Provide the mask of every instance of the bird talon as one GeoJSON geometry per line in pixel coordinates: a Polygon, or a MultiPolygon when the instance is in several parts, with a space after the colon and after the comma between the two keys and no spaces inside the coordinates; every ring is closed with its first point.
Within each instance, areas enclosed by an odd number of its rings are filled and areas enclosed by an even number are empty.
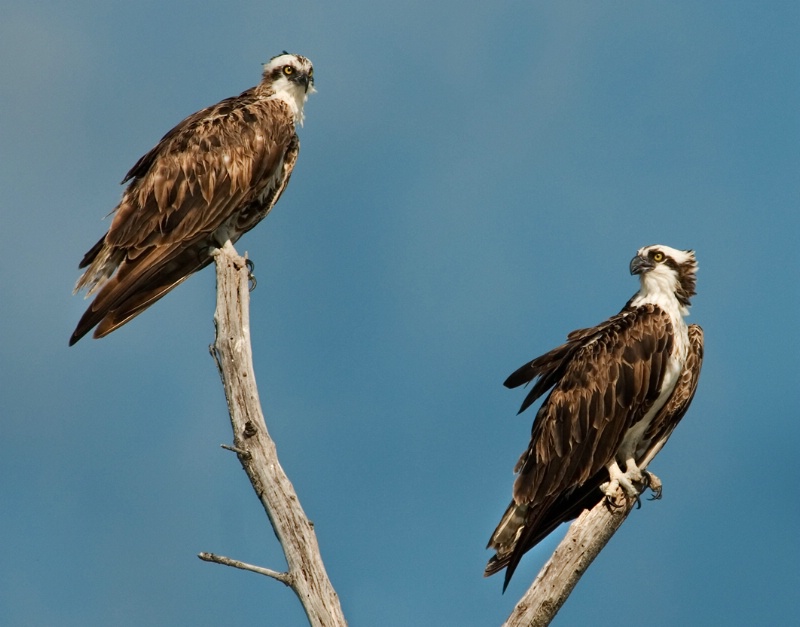
{"type": "Polygon", "coordinates": [[[245,263],[248,270],[248,279],[250,283],[249,290],[250,292],[254,291],[257,285],[257,280],[254,274],[254,270],[255,266],[253,261],[249,259],[245,259],[245,263]]]}
{"type": "Polygon", "coordinates": [[[654,474],[644,471],[645,483],[645,488],[651,490],[651,495],[647,500],[659,500],[662,496],[663,485],[660,479],[654,474]]]}
{"type": "Polygon", "coordinates": [[[624,496],[623,497],[621,503],[617,498],[613,496],[607,496],[606,499],[607,503],[607,507],[611,510],[617,510],[625,507],[625,502],[626,500],[624,496]]]}

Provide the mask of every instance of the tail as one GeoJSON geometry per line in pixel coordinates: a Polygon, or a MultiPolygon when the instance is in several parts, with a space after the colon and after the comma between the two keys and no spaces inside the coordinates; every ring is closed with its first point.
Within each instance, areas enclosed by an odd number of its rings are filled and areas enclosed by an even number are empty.
{"type": "Polygon", "coordinates": [[[212,260],[205,245],[184,247],[154,248],[149,252],[134,259],[126,257],[113,276],[104,282],[97,295],[80,320],[69,341],[71,347],[95,327],[94,338],[104,337],[138,315],[181,283],[192,274],[209,264],[212,260]]]}
{"type": "Polygon", "coordinates": [[[585,510],[592,508],[603,499],[604,495],[600,487],[608,478],[607,470],[604,468],[582,485],[559,495],[535,507],[524,504],[520,505],[512,500],[486,547],[493,549],[497,552],[487,563],[484,573],[485,578],[506,568],[502,592],[504,593],[524,554],[533,548],[561,524],[575,519],[585,510]]]}

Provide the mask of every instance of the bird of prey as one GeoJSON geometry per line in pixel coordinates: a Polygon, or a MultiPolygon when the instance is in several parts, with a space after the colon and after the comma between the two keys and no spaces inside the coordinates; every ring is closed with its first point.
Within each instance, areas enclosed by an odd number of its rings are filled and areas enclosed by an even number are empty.
{"type": "Polygon", "coordinates": [[[86,269],[75,287],[96,295],[70,338],[71,346],[96,326],[94,338],[103,337],[133,318],[193,274],[213,261],[212,253],[228,241],[234,243],[268,214],[287,186],[300,149],[295,125],[303,123],[303,108],[309,94],[314,92],[313,66],[308,58],[285,52],[264,64],[262,81],[254,87],[193,114],[169,131],[154,148],[141,157],[122,180],[128,185],[114,214],[109,230],[86,254],[78,267],[86,269]]]}
{"type": "Polygon", "coordinates": [[[516,465],[513,499],[487,545],[497,553],[486,564],[485,577],[506,568],[504,591],[523,555],[563,522],[569,521],[606,498],[610,504],[620,486],[629,498],[636,498],[649,485],[658,499],[661,482],[638,465],[659,451],[687,410],[695,394],[703,356],[703,331],[698,325],[685,325],[691,298],[695,293],[697,263],[694,252],[655,245],[641,248],[630,263],[630,272],[640,276],[640,288],[620,312],[595,327],[573,331],[562,345],[529,362],[510,375],[504,384],[508,389],[535,382],[520,408],[520,413],[552,388],[535,416],[530,443],[516,465]]]}

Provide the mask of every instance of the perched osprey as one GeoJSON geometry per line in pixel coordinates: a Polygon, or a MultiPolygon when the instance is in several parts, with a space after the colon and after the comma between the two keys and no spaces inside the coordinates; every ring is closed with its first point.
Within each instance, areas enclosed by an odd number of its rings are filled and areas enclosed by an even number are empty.
{"type": "Polygon", "coordinates": [[[295,126],[303,122],[303,108],[309,94],[314,92],[313,66],[308,58],[284,52],[264,65],[262,83],[235,97],[229,98],[189,116],[170,131],[132,167],[121,183],[130,182],[116,208],[109,230],[86,254],[78,267],[86,269],[74,290],[88,289],[87,297],[98,292],[69,340],[72,346],[95,326],[94,338],[101,338],[133,318],[194,273],[212,262],[212,252],[229,240],[234,243],[269,213],[288,183],[300,148],[295,126]]]}
{"type": "Polygon", "coordinates": [[[703,356],[703,329],[683,322],[695,291],[697,265],[694,252],[657,245],[641,248],[630,264],[630,273],[640,275],[640,289],[617,315],[592,328],[576,330],[569,334],[566,343],[524,365],[508,377],[504,386],[512,388],[537,380],[521,405],[520,413],[551,388],[535,417],[530,444],[517,463],[513,499],[487,545],[497,553],[487,562],[485,577],[506,568],[504,591],[522,556],[558,526],[607,498],[611,499],[621,486],[629,498],[636,498],[649,485],[660,498],[660,482],[638,464],[659,451],[689,407],[695,393],[703,356]]]}

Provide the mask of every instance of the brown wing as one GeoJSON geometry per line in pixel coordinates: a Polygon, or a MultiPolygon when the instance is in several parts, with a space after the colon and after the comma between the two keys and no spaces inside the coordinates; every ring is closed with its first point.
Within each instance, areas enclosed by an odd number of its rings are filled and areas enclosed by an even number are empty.
{"type": "Polygon", "coordinates": [[[615,318],[614,324],[606,325],[600,333],[588,336],[566,365],[563,374],[538,412],[533,426],[530,446],[517,464],[514,497],[517,502],[535,506],[546,499],[583,483],[612,460],[627,430],[643,417],[657,398],[673,343],[669,316],[656,306],[647,305],[615,318]]]}
{"type": "Polygon", "coordinates": [[[523,404],[523,409],[551,386],[555,386],[537,413],[528,450],[521,457],[515,469],[518,475],[514,485],[514,499],[488,544],[498,552],[487,566],[486,575],[506,567],[506,586],[523,553],[540,540],[594,493],[593,480],[604,473],[606,464],[612,460],[627,430],[644,416],[657,398],[672,345],[671,326],[668,315],[655,306],[647,305],[631,311],[625,311],[592,329],[583,329],[570,334],[568,342],[524,366],[509,377],[505,385],[514,386],[541,377],[523,404]]]}
{"type": "Polygon", "coordinates": [[[246,204],[256,199],[277,169],[295,135],[294,122],[286,104],[279,100],[261,100],[252,90],[192,115],[167,134],[155,148],[139,160],[125,178],[132,181],[119,206],[106,239],[111,246],[133,249],[190,240],[199,234],[212,232],[246,204]]]}
{"type": "Polygon", "coordinates": [[[567,342],[524,365],[518,369],[505,380],[504,385],[511,389],[527,384],[538,378],[533,387],[524,400],[518,412],[521,413],[531,405],[549,389],[553,387],[564,375],[567,367],[577,352],[587,343],[602,337],[607,330],[620,323],[622,319],[628,315],[630,310],[625,310],[594,327],[575,330],[569,333],[567,337],[567,342]]]}
{"type": "Polygon", "coordinates": [[[279,197],[289,179],[299,147],[292,116],[285,104],[278,100],[259,99],[255,88],[190,116],[163,137],[158,145],[140,159],[124,179],[131,182],[116,210],[109,232],[85,256],[80,266],[88,268],[76,287],[100,292],[79,323],[70,341],[72,345],[96,325],[95,337],[106,335],[132,318],[211,261],[208,251],[225,242],[216,241],[214,232],[222,227],[234,241],[266,215],[279,197]]]}

